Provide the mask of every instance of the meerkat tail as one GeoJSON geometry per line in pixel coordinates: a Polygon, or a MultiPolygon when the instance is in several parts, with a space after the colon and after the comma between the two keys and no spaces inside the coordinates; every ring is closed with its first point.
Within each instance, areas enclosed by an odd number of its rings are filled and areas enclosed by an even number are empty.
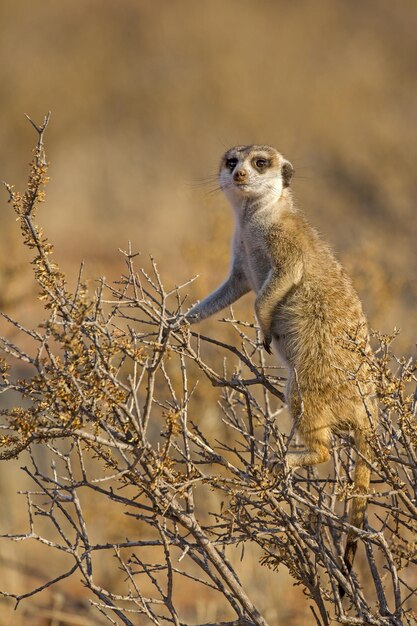
{"type": "MultiPolygon", "coordinates": [[[[354,485],[355,493],[366,495],[369,491],[371,470],[365,459],[370,459],[370,454],[369,447],[366,440],[365,432],[361,431],[355,433],[355,443],[359,453],[357,457],[355,466],[354,485]]],[[[367,501],[365,497],[353,497],[352,506],[350,516],[350,524],[360,529],[363,527],[364,519],[367,506],[367,501]]],[[[349,573],[351,571],[357,548],[357,537],[354,531],[349,531],[344,556],[344,563],[349,573]]],[[[339,589],[342,598],[345,594],[344,588],[339,589]]]]}

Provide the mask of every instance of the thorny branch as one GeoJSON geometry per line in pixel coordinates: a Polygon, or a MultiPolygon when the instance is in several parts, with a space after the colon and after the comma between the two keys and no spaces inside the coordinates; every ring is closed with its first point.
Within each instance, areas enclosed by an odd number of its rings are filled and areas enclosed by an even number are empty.
{"type": "MultiPolygon", "coordinates": [[[[123,254],[127,271],[115,285],[102,282],[94,293],[89,293],[80,273],[74,292],[68,289],[66,279],[52,259],[52,248],[34,219],[48,180],[44,141],[49,114],[40,127],[31,121],[38,135],[27,190],[22,195],[6,184],[10,200],[20,222],[24,245],[33,251],[33,269],[47,317],[38,329],[27,329],[6,315],[5,319],[18,330],[18,340],[1,338],[0,391],[11,399],[1,410],[0,458],[6,461],[26,451],[31,463],[24,470],[34,487],[26,492],[28,507],[28,532],[2,535],[1,541],[35,542],[66,559],[62,571],[34,588],[19,593],[3,590],[1,594],[19,603],[77,574],[89,591],[91,604],[111,623],[186,626],[188,619],[178,601],[178,590],[186,583],[199,594],[215,597],[222,621],[209,622],[214,626],[267,626],[264,610],[241,581],[245,564],[235,560],[236,546],[256,546],[262,554],[259,566],[275,571],[285,566],[296,583],[303,586],[316,624],[325,625],[332,623],[384,626],[415,623],[416,616],[417,510],[416,420],[416,363],[411,359],[397,359],[391,352],[392,337],[380,335],[372,366],[381,403],[381,422],[370,443],[374,452],[372,492],[367,495],[369,512],[365,529],[355,531],[364,550],[351,575],[342,564],[343,544],[349,526],[346,510],[352,495],[352,443],[335,440],[333,468],[320,472],[315,468],[290,473],[285,466],[286,447],[296,443],[280,431],[284,382],[265,362],[256,328],[232,317],[225,321],[237,336],[234,344],[198,334],[185,326],[176,332],[167,332],[167,319],[181,304],[184,287],[166,290],[154,260],[148,269],[137,270],[131,246],[123,254]],[[94,513],[88,503],[94,502],[93,510],[112,511],[121,529],[119,538],[107,536],[97,542],[94,513]],[[97,556],[109,555],[108,566],[121,572],[121,580],[115,587],[104,585],[97,574],[97,556]],[[202,414],[199,390],[214,403],[219,400],[217,427],[208,426],[202,414]],[[279,476],[268,471],[268,459],[273,452],[281,460],[279,476]],[[35,444],[48,452],[49,469],[39,462],[35,444]],[[17,380],[14,370],[16,362],[27,374],[17,380]],[[339,585],[347,592],[342,604],[339,585]]],[[[353,340],[350,349],[362,349],[353,340]]]]}

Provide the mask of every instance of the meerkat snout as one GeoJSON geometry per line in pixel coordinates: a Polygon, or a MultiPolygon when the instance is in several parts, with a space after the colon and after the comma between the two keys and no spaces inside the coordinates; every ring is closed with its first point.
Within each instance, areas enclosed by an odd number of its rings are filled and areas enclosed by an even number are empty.
{"type": "Polygon", "coordinates": [[[248,174],[246,170],[242,168],[234,171],[233,178],[234,181],[238,183],[244,181],[248,178],[248,174]]]}

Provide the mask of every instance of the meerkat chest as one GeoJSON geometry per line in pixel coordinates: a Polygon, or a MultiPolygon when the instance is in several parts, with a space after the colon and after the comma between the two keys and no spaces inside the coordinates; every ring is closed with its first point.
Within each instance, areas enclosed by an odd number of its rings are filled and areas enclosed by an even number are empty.
{"type": "Polygon", "coordinates": [[[265,236],[261,229],[248,225],[242,231],[242,240],[245,262],[246,272],[250,283],[253,290],[257,293],[265,282],[271,270],[271,264],[266,245],[265,236]]]}

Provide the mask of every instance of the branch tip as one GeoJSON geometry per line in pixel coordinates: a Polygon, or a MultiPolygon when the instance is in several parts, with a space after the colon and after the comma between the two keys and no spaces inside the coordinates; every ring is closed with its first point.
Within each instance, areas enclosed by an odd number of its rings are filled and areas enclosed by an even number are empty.
{"type": "Polygon", "coordinates": [[[47,111],[49,112],[45,115],[44,120],[41,126],[38,126],[32,119],[29,115],[25,113],[25,116],[40,136],[42,136],[48,125],[50,119],[51,113],[51,111],[47,111]]]}

